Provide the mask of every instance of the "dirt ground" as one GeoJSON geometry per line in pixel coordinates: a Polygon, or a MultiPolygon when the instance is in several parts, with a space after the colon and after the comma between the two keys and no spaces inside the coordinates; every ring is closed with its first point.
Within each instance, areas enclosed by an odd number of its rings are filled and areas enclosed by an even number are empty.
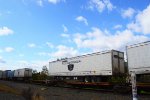
{"type": "MultiPolygon", "coordinates": [[[[7,81],[0,81],[0,100],[132,100],[132,95],[130,94],[119,94],[110,92],[94,91],[88,90],[74,89],[68,88],[52,87],[48,87],[39,85],[27,84],[23,83],[19,83],[7,81]]],[[[150,100],[150,95],[139,95],[138,98],[138,100],[150,100]]]]}

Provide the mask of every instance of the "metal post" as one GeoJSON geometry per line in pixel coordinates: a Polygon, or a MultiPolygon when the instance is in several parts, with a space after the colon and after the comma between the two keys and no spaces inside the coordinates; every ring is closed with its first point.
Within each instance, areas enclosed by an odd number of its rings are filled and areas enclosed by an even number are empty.
{"type": "Polygon", "coordinates": [[[136,80],[136,76],[135,72],[132,72],[131,75],[131,77],[132,89],[133,100],[138,100],[137,97],[137,93],[136,80]]]}

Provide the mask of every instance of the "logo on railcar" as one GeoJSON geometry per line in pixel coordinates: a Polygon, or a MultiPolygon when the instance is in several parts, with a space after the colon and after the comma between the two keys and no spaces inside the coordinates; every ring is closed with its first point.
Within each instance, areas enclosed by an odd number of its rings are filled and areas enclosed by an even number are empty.
{"type": "Polygon", "coordinates": [[[69,64],[68,66],[68,70],[71,71],[73,70],[74,66],[74,64],[69,64]]]}

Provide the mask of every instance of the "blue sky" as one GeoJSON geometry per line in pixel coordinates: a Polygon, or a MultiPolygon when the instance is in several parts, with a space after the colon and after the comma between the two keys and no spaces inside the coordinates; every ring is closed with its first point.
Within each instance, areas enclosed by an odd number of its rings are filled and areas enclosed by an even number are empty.
{"type": "Polygon", "coordinates": [[[28,67],[41,71],[43,65],[47,65],[48,61],[55,60],[58,58],[69,57],[75,56],[88,53],[106,50],[114,49],[118,50],[125,51],[125,46],[130,44],[137,43],[150,40],[150,0],[0,0],[0,70],[13,69],[28,67]]]}

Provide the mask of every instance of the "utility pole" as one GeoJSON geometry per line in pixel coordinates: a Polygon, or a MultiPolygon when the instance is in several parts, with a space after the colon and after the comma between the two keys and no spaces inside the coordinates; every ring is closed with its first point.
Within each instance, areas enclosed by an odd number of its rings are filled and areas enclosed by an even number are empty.
{"type": "Polygon", "coordinates": [[[133,100],[138,100],[137,97],[137,93],[136,80],[136,74],[137,73],[133,72],[131,73],[131,77],[132,89],[133,100]]]}

